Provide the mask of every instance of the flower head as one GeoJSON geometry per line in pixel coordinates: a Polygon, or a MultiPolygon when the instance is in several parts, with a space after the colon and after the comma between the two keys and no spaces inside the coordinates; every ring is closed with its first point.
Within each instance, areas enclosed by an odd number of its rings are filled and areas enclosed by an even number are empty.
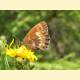
{"type": "Polygon", "coordinates": [[[6,54],[10,56],[11,57],[17,57],[17,61],[18,60],[22,61],[22,59],[26,59],[30,61],[31,62],[33,62],[37,60],[37,58],[34,54],[34,52],[27,48],[23,45],[21,47],[15,48],[10,48],[8,49],[7,47],[6,52],[6,54]]]}
{"type": "Polygon", "coordinates": [[[10,56],[11,57],[15,57],[16,55],[16,51],[14,49],[10,48],[11,49],[6,48],[6,54],[10,56]]]}

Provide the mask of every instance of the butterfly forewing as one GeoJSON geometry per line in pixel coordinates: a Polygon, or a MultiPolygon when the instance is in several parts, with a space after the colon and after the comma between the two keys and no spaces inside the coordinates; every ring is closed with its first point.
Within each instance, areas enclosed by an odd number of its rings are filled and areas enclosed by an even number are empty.
{"type": "Polygon", "coordinates": [[[48,32],[48,27],[46,23],[46,22],[43,21],[39,23],[32,28],[25,37],[23,41],[24,45],[26,45],[30,47],[30,48],[34,50],[39,49],[44,50],[48,48],[50,39],[48,32]]]}

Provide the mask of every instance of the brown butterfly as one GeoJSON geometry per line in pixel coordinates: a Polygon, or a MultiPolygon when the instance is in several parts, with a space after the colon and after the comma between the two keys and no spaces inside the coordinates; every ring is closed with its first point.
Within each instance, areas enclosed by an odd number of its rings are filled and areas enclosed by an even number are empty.
{"type": "Polygon", "coordinates": [[[39,23],[32,28],[25,37],[23,41],[23,44],[28,46],[33,50],[38,50],[36,49],[44,50],[48,48],[49,46],[50,38],[48,32],[48,27],[46,22],[44,21],[43,21],[39,23]]]}

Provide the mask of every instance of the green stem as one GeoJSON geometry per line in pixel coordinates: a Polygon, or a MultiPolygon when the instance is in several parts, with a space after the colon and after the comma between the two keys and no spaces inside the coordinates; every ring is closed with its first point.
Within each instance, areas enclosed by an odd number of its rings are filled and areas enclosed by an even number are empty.
{"type": "Polygon", "coordinates": [[[7,56],[5,56],[5,61],[6,69],[10,69],[9,62],[8,64],[7,56]]]}

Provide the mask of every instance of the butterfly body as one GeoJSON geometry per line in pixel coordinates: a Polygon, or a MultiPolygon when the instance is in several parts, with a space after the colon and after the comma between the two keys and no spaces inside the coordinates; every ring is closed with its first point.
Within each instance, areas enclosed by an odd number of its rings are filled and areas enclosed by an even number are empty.
{"type": "Polygon", "coordinates": [[[39,23],[32,28],[25,37],[23,41],[23,45],[24,44],[28,46],[32,49],[34,50],[38,49],[45,50],[47,47],[48,49],[48,46],[50,39],[48,32],[48,27],[46,23],[46,22],[43,21],[39,23]]]}

